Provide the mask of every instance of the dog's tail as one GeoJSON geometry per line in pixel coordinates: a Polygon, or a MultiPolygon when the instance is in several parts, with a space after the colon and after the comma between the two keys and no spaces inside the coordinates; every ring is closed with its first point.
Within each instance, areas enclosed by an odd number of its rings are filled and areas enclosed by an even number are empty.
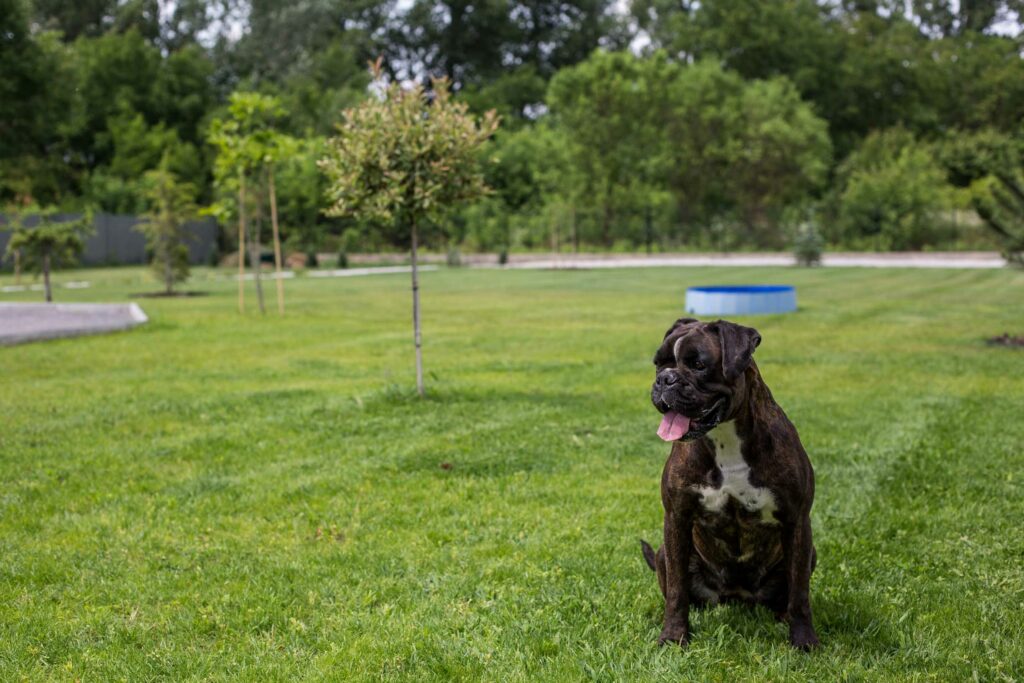
{"type": "Polygon", "coordinates": [[[645,540],[641,539],[640,542],[643,556],[645,561],[652,571],[656,571],[656,555],[654,549],[645,540]]]}

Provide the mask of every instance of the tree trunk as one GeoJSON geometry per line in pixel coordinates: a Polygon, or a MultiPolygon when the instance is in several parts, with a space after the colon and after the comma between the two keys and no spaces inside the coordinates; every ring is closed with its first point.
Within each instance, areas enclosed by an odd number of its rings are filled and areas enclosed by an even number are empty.
{"type": "Polygon", "coordinates": [[[607,249],[612,246],[611,230],[612,214],[612,210],[610,205],[606,203],[603,208],[601,233],[602,231],[602,242],[607,249]]]}
{"type": "Polygon", "coordinates": [[[576,213],[576,207],[572,205],[571,210],[570,219],[571,235],[573,247],[573,253],[577,254],[579,250],[579,244],[577,228],[576,213]]]}
{"type": "Polygon", "coordinates": [[[245,308],[244,303],[244,268],[245,255],[244,251],[245,247],[245,179],[244,172],[240,173],[239,202],[238,208],[239,212],[239,232],[238,241],[239,245],[238,258],[239,273],[238,276],[238,301],[239,313],[244,313],[245,308]]]}
{"type": "Polygon", "coordinates": [[[285,310],[282,271],[282,267],[281,246],[280,241],[273,165],[268,166],[268,176],[272,227],[274,248],[277,299],[279,314],[283,315],[285,310]]]}
{"type": "Polygon", "coordinates": [[[411,270],[412,284],[414,339],[416,359],[416,372],[417,390],[420,397],[424,396],[423,372],[422,363],[419,294],[417,257],[418,239],[416,220],[413,220],[411,235],[411,270]]]}
{"type": "Polygon", "coordinates": [[[648,204],[645,208],[644,218],[645,224],[645,234],[646,252],[649,256],[652,252],[653,230],[652,221],[651,208],[648,204]]]}
{"type": "Polygon", "coordinates": [[[43,253],[42,266],[44,280],[45,296],[46,302],[52,302],[52,293],[50,277],[50,255],[48,251],[43,253]]]}
{"type": "Polygon", "coordinates": [[[166,185],[161,183],[159,187],[159,197],[158,222],[160,233],[158,237],[158,247],[157,252],[154,256],[163,260],[163,277],[165,288],[165,295],[169,296],[173,293],[174,277],[172,247],[172,239],[171,234],[174,230],[173,219],[166,185]]]}
{"type": "Polygon", "coordinates": [[[560,252],[559,222],[557,214],[550,214],[550,223],[549,223],[551,234],[551,249],[555,254],[560,252]]]}
{"type": "Polygon", "coordinates": [[[165,294],[169,296],[173,293],[173,289],[174,279],[172,265],[169,254],[165,259],[165,294]]]}
{"type": "Polygon", "coordinates": [[[256,288],[258,303],[261,314],[265,314],[265,307],[261,281],[260,240],[263,194],[261,188],[257,195],[257,203],[254,217],[250,224],[251,231],[249,237],[250,260],[254,271],[254,277],[256,288]]]}
{"type": "Polygon", "coordinates": [[[173,293],[174,277],[171,248],[169,236],[163,236],[164,246],[164,253],[163,257],[164,261],[164,272],[165,294],[169,296],[173,293]]]}
{"type": "Polygon", "coordinates": [[[14,251],[14,285],[21,285],[21,268],[20,264],[21,250],[19,249],[14,251]]]}

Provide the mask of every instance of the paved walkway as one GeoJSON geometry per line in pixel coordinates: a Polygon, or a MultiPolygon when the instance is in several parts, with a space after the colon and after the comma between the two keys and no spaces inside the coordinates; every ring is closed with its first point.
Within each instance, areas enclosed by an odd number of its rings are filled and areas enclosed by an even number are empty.
{"type": "MultiPolygon", "coordinates": [[[[26,285],[7,285],[0,287],[0,293],[5,293],[29,291],[44,291],[44,285],[41,283],[26,285]]],[[[53,283],[53,288],[78,289],[84,289],[91,286],[90,282],[86,281],[70,281],[63,284],[53,283]]]]}
{"type": "Polygon", "coordinates": [[[147,317],[137,304],[76,304],[32,303],[0,303],[0,345],[11,345],[25,342],[101,333],[132,328],[147,321],[147,317]]]}
{"type": "MultiPolygon", "coordinates": [[[[527,255],[515,260],[503,267],[515,269],[586,269],[709,266],[795,266],[795,258],[789,253],[752,253],[748,254],[689,254],[648,256],[626,255],[562,255],[547,257],[541,256],[531,259],[527,255]]],[[[1006,267],[1006,262],[999,254],[992,252],[899,252],[895,253],[837,253],[824,255],[822,265],[828,267],[919,268],[991,269],[1006,267]]],[[[479,264],[475,267],[501,267],[494,264],[479,264]]]]}
{"type": "MultiPolygon", "coordinates": [[[[307,271],[307,276],[318,278],[345,277],[353,277],[371,275],[388,274],[411,273],[411,266],[383,266],[381,267],[357,268],[326,270],[313,270],[307,271]]],[[[433,265],[418,265],[418,272],[428,272],[438,270],[438,267],[433,265]]]]}

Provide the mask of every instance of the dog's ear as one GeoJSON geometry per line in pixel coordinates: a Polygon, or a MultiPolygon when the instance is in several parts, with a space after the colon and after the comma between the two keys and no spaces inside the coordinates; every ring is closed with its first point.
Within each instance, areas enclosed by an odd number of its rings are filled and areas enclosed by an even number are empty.
{"type": "Polygon", "coordinates": [[[734,381],[743,374],[750,364],[753,352],[761,342],[761,335],[754,329],[723,320],[719,320],[709,325],[707,329],[718,332],[721,353],[723,374],[728,382],[734,381]]]}
{"type": "Polygon", "coordinates": [[[698,320],[693,318],[680,318],[675,321],[672,325],[666,332],[663,338],[663,341],[669,337],[676,329],[682,325],[694,323],[698,322],[698,320]]]}

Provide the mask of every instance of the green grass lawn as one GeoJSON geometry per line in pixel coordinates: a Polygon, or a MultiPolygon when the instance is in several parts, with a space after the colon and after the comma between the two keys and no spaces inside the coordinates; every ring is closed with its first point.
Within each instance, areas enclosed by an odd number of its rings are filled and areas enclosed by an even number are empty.
{"type": "MultiPolygon", "coordinates": [[[[584,272],[440,271],[423,275],[425,358],[430,397],[415,399],[408,282],[405,275],[287,282],[288,316],[235,313],[234,283],[200,272],[194,285],[209,297],[141,302],[152,322],[126,333],[0,349],[0,680],[634,680],[992,681],[1024,679],[1024,351],[986,347],[984,337],[1024,330],[1024,272],[976,271],[667,268],[584,272]],[[659,475],[668,449],[654,434],[660,419],[648,400],[652,355],[667,325],[680,313],[687,284],[780,282],[798,284],[801,309],[797,314],[740,318],[764,335],[756,358],[777,399],[797,426],[818,473],[813,521],[819,560],[811,595],[822,647],[808,656],[789,650],[785,628],[764,611],[732,606],[694,612],[691,648],[657,648],[663,606],[654,576],[641,561],[638,538],[660,539],[659,475]]],[[[58,280],[91,279],[91,289],[55,291],[59,301],[125,301],[129,293],[156,288],[141,269],[62,273],[58,280]]],[[[28,293],[0,295],[7,301],[42,298],[28,293]]]]}

